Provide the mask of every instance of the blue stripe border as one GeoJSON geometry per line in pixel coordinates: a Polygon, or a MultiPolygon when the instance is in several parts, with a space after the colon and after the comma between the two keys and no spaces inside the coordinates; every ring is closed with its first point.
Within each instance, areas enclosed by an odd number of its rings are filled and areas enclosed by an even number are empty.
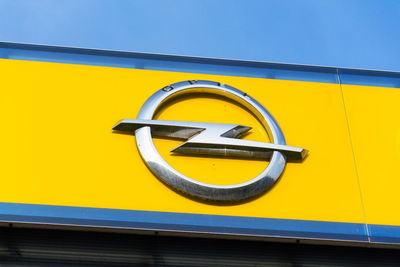
{"type": "Polygon", "coordinates": [[[202,233],[272,237],[281,237],[305,239],[315,239],[366,242],[368,239],[364,224],[352,223],[330,222],[265,218],[195,214],[163,212],[93,208],[13,203],[0,203],[0,220],[8,222],[51,224],[119,228],[138,229],[166,231],[178,231],[202,233]]]}
{"type": "Polygon", "coordinates": [[[167,55],[105,50],[37,45],[10,43],[0,42],[0,58],[62,63],[113,67],[143,69],[167,71],[209,74],[276,79],[313,81],[331,83],[337,83],[336,70],[328,68],[321,68],[316,71],[314,67],[258,62],[252,62],[224,59],[202,58],[182,56],[167,55]]]}
{"type": "Polygon", "coordinates": [[[376,243],[400,243],[400,226],[384,225],[378,225],[370,224],[372,225],[368,225],[370,236],[371,242],[376,243]]]}
{"type": "Polygon", "coordinates": [[[51,46],[31,44],[0,42],[0,58],[62,63],[130,68],[207,74],[262,78],[286,80],[306,81],[328,83],[333,83],[400,88],[400,72],[395,72],[372,70],[351,69],[331,67],[262,62],[212,58],[204,58],[184,56],[141,53],[135,52],[102,50],[96,49],[51,46]]]}

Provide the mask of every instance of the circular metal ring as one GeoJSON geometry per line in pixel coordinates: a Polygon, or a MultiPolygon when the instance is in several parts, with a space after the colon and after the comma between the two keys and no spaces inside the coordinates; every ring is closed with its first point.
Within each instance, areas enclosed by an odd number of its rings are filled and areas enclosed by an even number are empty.
{"type": "MultiPolygon", "coordinates": [[[[217,185],[205,183],[187,177],[170,166],[161,156],[155,147],[152,138],[150,127],[146,126],[136,130],[136,143],[142,158],[150,170],[160,179],[165,183],[177,190],[194,197],[214,201],[240,201],[263,193],[275,183],[282,173],[286,164],[286,158],[280,151],[274,151],[267,167],[257,176],[243,183],[228,185],[217,185]]],[[[273,117],[262,105],[242,91],[227,85],[211,81],[200,80],[196,81],[186,81],[173,84],[163,88],[152,95],[143,105],[138,115],[137,119],[152,120],[160,106],[167,101],[174,97],[189,93],[211,93],[226,97],[248,108],[258,119],[263,125],[273,143],[281,145],[286,145],[284,136],[279,126],[273,117]]]]}

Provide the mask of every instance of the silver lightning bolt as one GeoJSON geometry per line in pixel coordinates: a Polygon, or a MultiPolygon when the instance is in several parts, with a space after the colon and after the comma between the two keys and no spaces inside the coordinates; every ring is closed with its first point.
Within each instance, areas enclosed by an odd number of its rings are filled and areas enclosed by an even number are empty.
{"type": "Polygon", "coordinates": [[[302,148],[263,142],[240,139],[240,136],[249,131],[252,127],[234,124],[211,123],[178,121],[154,120],[132,119],[124,119],[111,129],[122,132],[133,133],[138,129],[144,127],[150,127],[153,136],[187,140],[186,142],[172,150],[171,152],[179,154],[187,154],[202,155],[246,158],[269,159],[274,151],[278,151],[282,153],[288,161],[300,161],[304,159],[308,151],[302,148]]]}

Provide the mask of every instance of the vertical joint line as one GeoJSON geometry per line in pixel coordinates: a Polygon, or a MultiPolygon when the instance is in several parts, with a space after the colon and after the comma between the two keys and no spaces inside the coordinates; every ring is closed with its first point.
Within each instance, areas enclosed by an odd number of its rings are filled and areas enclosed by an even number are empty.
{"type": "Polygon", "coordinates": [[[361,200],[362,210],[364,218],[364,226],[367,236],[369,244],[370,242],[371,244],[371,238],[369,228],[368,226],[366,213],[365,206],[361,184],[359,172],[356,159],[355,150],[351,133],[349,119],[346,105],[344,97],[344,94],[341,79],[339,70],[337,67],[336,71],[338,84],[339,84],[344,110],[348,132],[351,147],[353,160],[355,168],[356,175],[359,192],[361,200]]]}

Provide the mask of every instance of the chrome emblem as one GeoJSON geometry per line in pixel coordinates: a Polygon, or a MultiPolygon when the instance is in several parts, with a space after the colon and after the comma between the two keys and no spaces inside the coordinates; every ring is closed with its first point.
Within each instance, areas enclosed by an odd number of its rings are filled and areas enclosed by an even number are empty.
{"type": "Polygon", "coordinates": [[[134,133],[136,137],[136,143],[142,158],[150,170],[160,179],[172,188],[196,198],[211,201],[221,201],[228,202],[244,200],[258,195],[264,192],[274,184],[282,174],[287,161],[302,161],[308,153],[306,149],[286,145],[284,136],[279,126],[273,117],[262,105],[242,91],[227,85],[211,81],[197,80],[199,81],[186,81],[173,84],[163,88],[152,95],[143,105],[136,119],[124,119],[113,127],[114,131],[134,133]],[[273,143],[269,143],[239,139],[241,135],[249,131],[252,127],[232,124],[177,121],[153,120],[154,115],[162,104],[174,97],[190,93],[205,93],[216,94],[230,99],[244,106],[254,114],[263,125],[273,143]],[[173,138],[187,140],[183,144],[172,150],[172,153],[229,157],[254,158],[269,160],[270,162],[264,171],[254,178],[242,183],[229,185],[218,185],[203,183],[185,176],[170,166],[160,155],[153,144],[152,136],[173,138]]]}

